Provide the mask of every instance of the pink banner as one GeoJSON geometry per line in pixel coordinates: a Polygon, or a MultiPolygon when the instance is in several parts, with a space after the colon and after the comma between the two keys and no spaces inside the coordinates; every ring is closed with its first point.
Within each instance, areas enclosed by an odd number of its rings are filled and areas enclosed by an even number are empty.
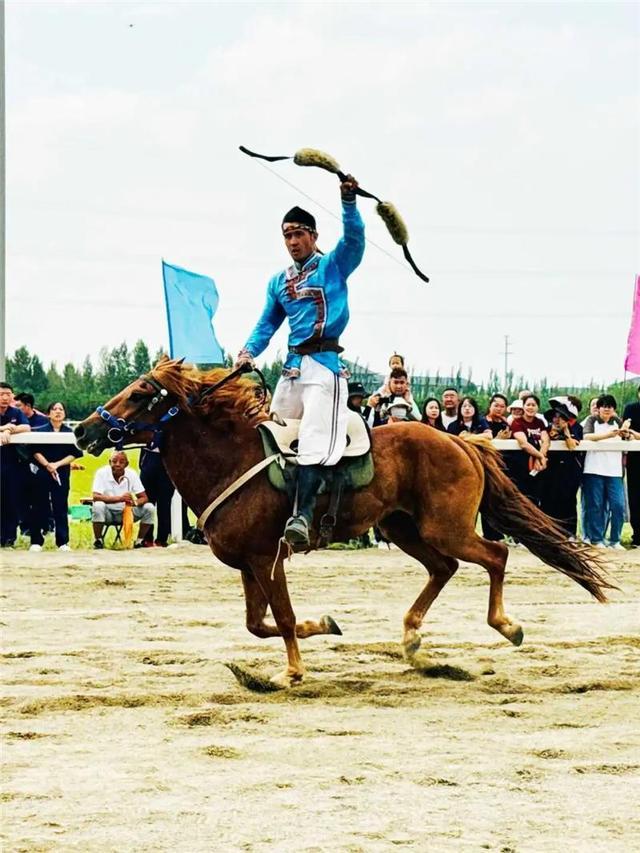
{"type": "Polygon", "coordinates": [[[628,338],[627,347],[627,352],[624,367],[626,372],[640,374],[640,275],[636,276],[634,299],[631,322],[628,338]]]}

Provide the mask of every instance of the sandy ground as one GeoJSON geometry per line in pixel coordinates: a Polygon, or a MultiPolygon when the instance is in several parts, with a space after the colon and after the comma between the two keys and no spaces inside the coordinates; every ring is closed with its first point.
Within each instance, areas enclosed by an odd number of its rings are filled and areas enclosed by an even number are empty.
{"type": "Polygon", "coordinates": [[[400,655],[401,616],[424,583],[423,569],[399,551],[327,552],[293,559],[287,571],[299,619],[332,613],[345,634],[302,641],[309,676],[303,685],[282,693],[255,693],[238,684],[225,662],[270,675],[283,667],[281,640],[260,641],[246,632],[240,577],[213,559],[206,548],[188,546],[168,551],[81,553],[3,553],[2,850],[197,851],[221,850],[372,851],[382,850],[625,851],[640,849],[640,739],[638,734],[640,550],[616,555],[614,572],[622,588],[605,607],[592,602],[584,591],[525,552],[511,552],[506,591],[507,610],[525,627],[525,644],[516,650],[485,625],[488,579],[479,567],[463,565],[434,606],[424,632],[424,672],[410,668],[400,655]]]}

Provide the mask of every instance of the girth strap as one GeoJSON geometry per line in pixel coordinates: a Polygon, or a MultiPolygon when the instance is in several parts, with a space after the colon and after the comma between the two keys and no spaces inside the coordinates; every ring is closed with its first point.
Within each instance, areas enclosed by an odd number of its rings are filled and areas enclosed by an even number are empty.
{"type": "Polygon", "coordinates": [[[283,456],[279,453],[275,453],[262,460],[243,474],[236,480],[215,499],[210,503],[197,520],[197,525],[198,529],[203,530],[205,525],[209,518],[218,507],[252,478],[276,460],[283,469],[285,464],[283,456]]]}

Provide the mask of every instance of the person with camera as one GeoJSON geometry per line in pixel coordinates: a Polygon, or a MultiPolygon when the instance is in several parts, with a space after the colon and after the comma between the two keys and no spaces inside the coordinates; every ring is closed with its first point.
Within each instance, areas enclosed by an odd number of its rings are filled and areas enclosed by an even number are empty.
{"type": "Polygon", "coordinates": [[[395,367],[391,371],[388,383],[389,395],[384,395],[378,390],[368,399],[368,405],[372,407],[375,413],[374,426],[388,422],[388,410],[394,399],[400,398],[407,404],[413,420],[419,421],[421,417],[420,411],[413,398],[409,389],[408,375],[405,369],[400,367],[395,367]]]}

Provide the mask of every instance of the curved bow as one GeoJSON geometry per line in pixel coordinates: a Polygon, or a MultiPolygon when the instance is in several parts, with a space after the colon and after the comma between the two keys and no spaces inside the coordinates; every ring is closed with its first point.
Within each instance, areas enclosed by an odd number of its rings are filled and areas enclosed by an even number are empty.
{"type": "MultiPolygon", "coordinates": [[[[375,195],[358,186],[355,191],[357,195],[375,200],[377,212],[383,220],[394,242],[402,247],[404,256],[417,276],[425,282],[429,282],[429,278],[417,267],[411,255],[407,245],[409,239],[408,230],[398,211],[392,203],[383,201],[375,195]]],[[[343,172],[335,159],[330,155],[316,149],[306,148],[300,149],[292,156],[273,156],[263,155],[252,151],[241,144],[238,149],[249,156],[271,162],[292,159],[296,165],[318,167],[337,175],[342,183],[347,179],[347,175],[343,172]]]]}

